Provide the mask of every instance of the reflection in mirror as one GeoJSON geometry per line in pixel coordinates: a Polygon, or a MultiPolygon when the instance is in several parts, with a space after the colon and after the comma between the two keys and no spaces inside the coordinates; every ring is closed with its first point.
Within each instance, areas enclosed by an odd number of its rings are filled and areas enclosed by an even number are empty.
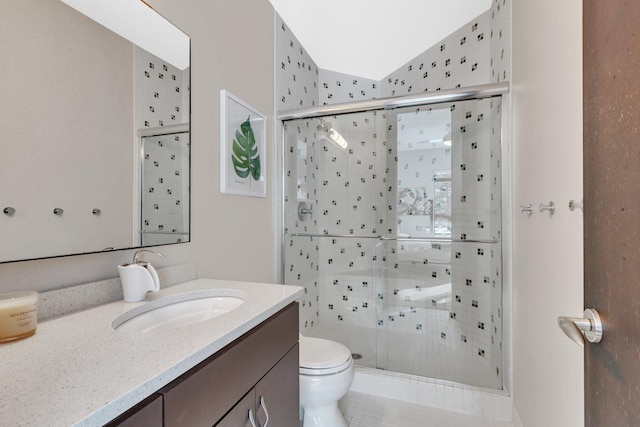
{"type": "Polygon", "coordinates": [[[189,241],[189,85],[190,69],[186,63],[174,64],[142,49],[57,0],[0,0],[0,62],[3,68],[3,78],[0,82],[0,127],[3,131],[0,146],[0,210],[10,207],[12,215],[0,213],[0,233],[3,237],[0,253],[0,262],[50,257],[189,241]],[[62,214],[53,214],[55,208],[61,209],[62,214]]]}
{"type": "Polygon", "coordinates": [[[188,201],[189,187],[188,175],[181,172],[189,170],[189,136],[188,129],[183,129],[178,125],[151,129],[146,129],[142,133],[142,167],[141,242],[142,246],[146,246],[181,242],[188,238],[188,212],[184,207],[188,201]]]}
{"type": "Polygon", "coordinates": [[[449,108],[433,109],[397,114],[398,187],[397,194],[397,213],[398,235],[405,237],[418,237],[451,236],[451,112],[449,108]]]}

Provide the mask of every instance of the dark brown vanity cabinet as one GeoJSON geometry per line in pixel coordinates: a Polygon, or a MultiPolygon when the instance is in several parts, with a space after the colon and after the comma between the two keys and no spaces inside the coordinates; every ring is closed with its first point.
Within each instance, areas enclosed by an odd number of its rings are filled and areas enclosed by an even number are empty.
{"type": "Polygon", "coordinates": [[[108,426],[140,426],[191,427],[206,426],[235,427],[252,426],[249,416],[250,410],[256,427],[264,427],[268,417],[268,427],[293,427],[299,425],[299,398],[298,303],[294,302],[177,379],[143,402],[112,422],[108,426]],[[143,420],[142,424],[134,422],[137,418],[143,420]],[[158,424],[158,413],[160,413],[162,422],[158,424]]]}
{"type": "Polygon", "coordinates": [[[272,426],[293,427],[299,425],[299,419],[298,396],[292,396],[292,390],[298,391],[298,349],[297,344],[264,378],[221,420],[217,423],[215,427],[252,427],[250,416],[254,421],[256,427],[272,426]]]}

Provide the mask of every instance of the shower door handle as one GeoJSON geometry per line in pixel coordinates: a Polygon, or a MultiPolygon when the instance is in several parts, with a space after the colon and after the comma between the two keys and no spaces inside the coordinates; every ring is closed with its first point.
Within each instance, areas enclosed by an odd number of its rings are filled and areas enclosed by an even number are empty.
{"type": "Polygon", "coordinates": [[[313,205],[309,204],[308,206],[306,202],[300,202],[298,206],[298,218],[302,221],[306,220],[307,216],[312,216],[313,212],[313,205]]]}
{"type": "Polygon", "coordinates": [[[592,343],[598,343],[601,341],[603,333],[603,324],[599,315],[595,309],[587,308],[584,312],[584,318],[563,317],[565,316],[558,317],[558,325],[569,338],[580,346],[585,346],[585,338],[592,343]]]}

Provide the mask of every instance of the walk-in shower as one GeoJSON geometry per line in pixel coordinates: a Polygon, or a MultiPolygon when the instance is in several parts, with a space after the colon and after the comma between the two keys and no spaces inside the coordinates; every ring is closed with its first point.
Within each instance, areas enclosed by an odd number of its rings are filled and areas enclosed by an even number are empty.
{"type": "Polygon", "coordinates": [[[282,115],[284,131],[283,158],[284,185],[283,266],[285,283],[303,286],[306,292],[300,303],[300,329],[303,334],[340,341],[359,357],[355,363],[364,366],[496,389],[503,388],[502,235],[502,207],[506,193],[502,191],[503,160],[502,137],[504,84],[466,89],[291,112],[282,115]]]}

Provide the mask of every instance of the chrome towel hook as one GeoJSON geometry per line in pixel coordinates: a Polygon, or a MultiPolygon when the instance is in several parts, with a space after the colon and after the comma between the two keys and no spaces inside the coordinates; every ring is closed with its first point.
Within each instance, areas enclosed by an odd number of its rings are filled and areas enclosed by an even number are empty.
{"type": "Polygon", "coordinates": [[[530,203],[526,205],[520,205],[520,213],[525,213],[528,215],[526,216],[531,216],[533,212],[533,208],[531,203],[530,203]]]}
{"type": "Polygon", "coordinates": [[[545,205],[541,203],[539,206],[539,210],[542,214],[544,211],[548,211],[550,215],[554,215],[556,210],[556,206],[554,202],[552,201],[551,201],[546,205],[545,205]]]}

